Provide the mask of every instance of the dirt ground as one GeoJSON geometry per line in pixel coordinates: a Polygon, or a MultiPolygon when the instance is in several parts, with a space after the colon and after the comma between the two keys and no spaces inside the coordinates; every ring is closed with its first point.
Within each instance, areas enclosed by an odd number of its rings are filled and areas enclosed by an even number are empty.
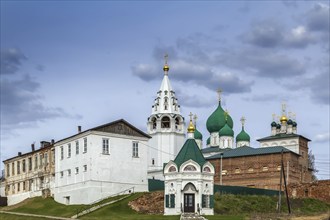
{"type": "Polygon", "coordinates": [[[129,202],[128,205],[134,210],[140,213],[153,214],[163,214],[164,212],[164,193],[163,191],[160,191],[156,192],[148,193],[140,197],[135,200],[129,202]]]}

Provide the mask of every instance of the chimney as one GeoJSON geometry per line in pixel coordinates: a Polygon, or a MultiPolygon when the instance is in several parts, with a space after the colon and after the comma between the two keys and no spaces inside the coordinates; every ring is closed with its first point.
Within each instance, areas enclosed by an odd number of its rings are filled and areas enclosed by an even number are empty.
{"type": "Polygon", "coordinates": [[[31,149],[33,153],[35,150],[35,145],[33,144],[31,144],[31,149]]]}
{"type": "Polygon", "coordinates": [[[81,126],[78,126],[78,133],[81,133],[81,126]]]}
{"type": "Polygon", "coordinates": [[[18,156],[21,156],[22,154],[22,152],[18,152],[18,156]]]}
{"type": "Polygon", "coordinates": [[[51,144],[54,145],[55,141],[54,139],[51,139],[51,144]]]}

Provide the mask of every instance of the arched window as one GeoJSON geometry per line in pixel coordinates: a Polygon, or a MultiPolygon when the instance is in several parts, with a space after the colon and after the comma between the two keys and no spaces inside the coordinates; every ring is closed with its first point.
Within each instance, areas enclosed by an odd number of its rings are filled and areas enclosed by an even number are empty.
{"type": "Polygon", "coordinates": [[[169,172],[176,172],[176,168],[173,166],[172,165],[169,169],[169,172]]]}
{"type": "Polygon", "coordinates": [[[196,171],[197,170],[195,166],[191,165],[187,165],[184,169],[184,171],[196,171]]]}
{"type": "Polygon", "coordinates": [[[251,166],[249,169],[248,167],[248,172],[253,172],[254,170],[251,166]]]}
{"type": "Polygon", "coordinates": [[[208,167],[204,167],[203,171],[206,172],[211,172],[211,169],[208,167]]]}
{"type": "Polygon", "coordinates": [[[161,127],[164,128],[170,128],[170,118],[166,116],[162,118],[161,123],[161,127]]]}
{"type": "Polygon", "coordinates": [[[176,118],[175,119],[175,128],[178,129],[179,129],[180,121],[179,117],[178,117],[176,118]]]}
{"type": "Polygon", "coordinates": [[[156,120],[157,122],[156,118],[153,118],[152,121],[152,129],[156,129],[157,125],[157,124],[156,120]]]}
{"type": "Polygon", "coordinates": [[[164,110],[167,110],[168,108],[168,99],[166,96],[164,99],[164,110]]]}

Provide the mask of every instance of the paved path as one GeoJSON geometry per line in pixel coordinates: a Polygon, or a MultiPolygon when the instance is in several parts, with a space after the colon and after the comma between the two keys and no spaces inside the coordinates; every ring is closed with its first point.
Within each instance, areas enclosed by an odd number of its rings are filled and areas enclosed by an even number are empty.
{"type": "Polygon", "coordinates": [[[111,201],[109,202],[94,206],[79,213],[71,217],[71,219],[77,219],[79,217],[87,214],[103,207],[114,203],[122,200],[132,195],[130,194],[128,194],[128,195],[116,200],[111,201]]]}
{"type": "Polygon", "coordinates": [[[51,219],[66,220],[71,220],[71,218],[60,217],[54,216],[41,215],[26,213],[13,212],[9,211],[0,211],[0,213],[8,214],[17,215],[24,216],[35,217],[46,218],[51,219]]]}
{"type": "Polygon", "coordinates": [[[202,216],[192,213],[183,213],[180,218],[180,220],[208,220],[202,216]]]}

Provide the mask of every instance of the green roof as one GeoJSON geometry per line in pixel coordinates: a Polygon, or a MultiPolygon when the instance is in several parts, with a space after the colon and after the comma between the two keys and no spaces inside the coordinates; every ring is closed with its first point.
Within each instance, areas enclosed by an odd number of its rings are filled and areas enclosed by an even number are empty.
{"type": "MultiPolygon", "coordinates": [[[[210,133],[215,132],[219,132],[221,128],[225,126],[226,122],[226,119],[225,112],[222,108],[221,106],[221,102],[219,100],[219,104],[216,110],[211,114],[207,120],[206,125],[207,129],[210,133]]],[[[233,121],[229,114],[227,117],[228,117],[227,122],[230,128],[233,128],[233,121]]]]}
{"type": "Polygon", "coordinates": [[[207,140],[207,145],[211,144],[210,143],[210,136],[207,140]]]}
{"type": "Polygon", "coordinates": [[[226,148],[222,149],[224,148],[214,147],[207,147],[209,148],[205,148],[201,149],[201,152],[204,153],[219,152],[228,151],[226,150],[231,150],[231,148],[226,148]]]}
{"type": "Polygon", "coordinates": [[[250,136],[245,132],[244,127],[242,127],[242,131],[236,136],[236,142],[243,141],[247,141],[249,142],[250,140],[250,136]]]}
{"type": "Polygon", "coordinates": [[[194,138],[200,140],[204,139],[203,138],[202,134],[196,129],[198,128],[195,128],[194,134],[194,138]]]}
{"type": "Polygon", "coordinates": [[[289,134],[279,133],[281,134],[277,134],[273,136],[269,136],[259,139],[257,139],[257,141],[261,141],[272,140],[280,139],[284,138],[283,139],[287,138],[298,137],[306,139],[307,141],[311,141],[311,140],[301,135],[295,134],[289,134]]]}
{"type": "Polygon", "coordinates": [[[179,167],[185,162],[191,159],[192,160],[196,162],[201,166],[203,166],[206,162],[206,161],[204,157],[195,140],[193,139],[187,139],[185,143],[178,154],[174,160],[175,164],[179,167]]]}
{"type": "Polygon", "coordinates": [[[222,136],[229,136],[233,137],[234,135],[234,131],[229,127],[227,123],[224,125],[225,126],[221,128],[219,132],[219,136],[221,137],[222,136]]]}
{"type": "MultiPolygon", "coordinates": [[[[277,154],[282,152],[289,152],[299,155],[292,151],[284,147],[280,146],[268,147],[254,148],[246,146],[242,146],[244,147],[241,147],[226,151],[223,152],[222,158],[232,158],[236,157],[253,156],[269,154],[277,154]]],[[[214,159],[218,159],[221,157],[221,153],[214,155],[207,158],[206,157],[207,160],[214,159]]]]}

